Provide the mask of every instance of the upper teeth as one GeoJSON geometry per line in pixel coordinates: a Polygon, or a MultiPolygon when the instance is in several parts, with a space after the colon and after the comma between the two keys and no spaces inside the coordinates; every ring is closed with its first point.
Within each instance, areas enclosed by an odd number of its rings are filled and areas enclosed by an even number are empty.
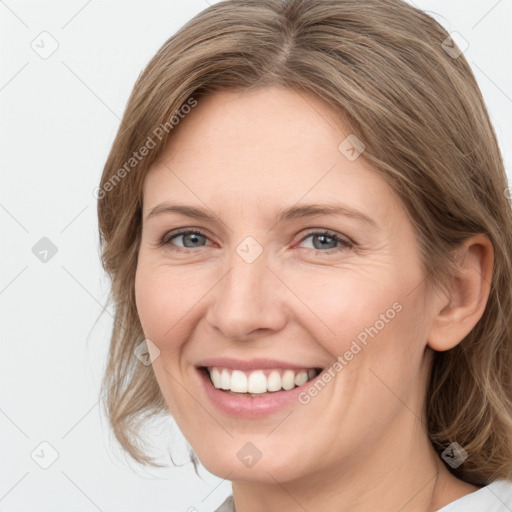
{"type": "Polygon", "coordinates": [[[290,390],[296,386],[300,386],[317,375],[317,371],[313,369],[294,370],[290,369],[284,370],[258,370],[247,372],[222,368],[213,367],[208,369],[213,384],[216,388],[239,393],[264,393],[268,391],[290,390]]]}

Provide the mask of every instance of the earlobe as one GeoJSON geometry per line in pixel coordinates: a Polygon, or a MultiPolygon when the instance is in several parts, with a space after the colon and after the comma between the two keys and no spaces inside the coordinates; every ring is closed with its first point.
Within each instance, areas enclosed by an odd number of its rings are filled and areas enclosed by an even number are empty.
{"type": "Polygon", "coordinates": [[[486,235],[479,234],[465,240],[455,254],[455,258],[458,264],[456,273],[452,277],[449,285],[450,295],[439,296],[436,308],[437,313],[432,323],[428,338],[428,346],[437,351],[445,351],[451,349],[465,338],[481,318],[485,309],[489,295],[494,258],[494,253],[492,243],[486,235]]]}

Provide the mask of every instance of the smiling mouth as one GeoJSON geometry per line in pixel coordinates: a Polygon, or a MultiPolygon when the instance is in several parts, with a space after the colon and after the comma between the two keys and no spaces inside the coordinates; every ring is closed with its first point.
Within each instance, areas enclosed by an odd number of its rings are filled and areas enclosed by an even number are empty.
{"type": "Polygon", "coordinates": [[[322,368],[285,369],[259,369],[250,371],[246,371],[229,368],[217,367],[200,367],[199,369],[205,373],[214,387],[227,393],[238,396],[248,396],[252,397],[263,396],[282,391],[287,391],[303,385],[318,376],[322,372],[322,368]]]}

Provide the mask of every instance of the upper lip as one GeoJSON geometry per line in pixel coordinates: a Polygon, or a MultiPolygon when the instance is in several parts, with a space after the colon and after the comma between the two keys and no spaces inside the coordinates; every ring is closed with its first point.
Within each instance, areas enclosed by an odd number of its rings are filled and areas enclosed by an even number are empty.
{"type": "Polygon", "coordinates": [[[292,363],[280,360],[260,358],[248,360],[237,359],[233,358],[226,358],[219,357],[215,358],[209,358],[199,361],[196,366],[201,367],[215,367],[235,369],[243,370],[247,371],[261,369],[283,368],[284,369],[306,369],[319,368],[321,367],[309,364],[302,364],[292,363]]]}

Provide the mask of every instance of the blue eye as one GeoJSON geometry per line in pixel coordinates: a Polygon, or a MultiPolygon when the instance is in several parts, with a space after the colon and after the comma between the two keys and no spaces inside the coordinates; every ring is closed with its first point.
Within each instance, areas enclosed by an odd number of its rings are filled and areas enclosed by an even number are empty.
{"type": "MultiPolygon", "coordinates": [[[[168,233],[163,236],[159,244],[161,246],[169,246],[170,249],[177,251],[185,251],[206,246],[201,243],[208,241],[208,237],[199,230],[183,229],[183,230],[168,233]],[[182,246],[175,244],[172,240],[182,237],[182,246]]],[[[353,243],[348,238],[340,237],[334,232],[323,230],[310,232],[300,240],[301,243],[310,238],[317,239],[319,243],[313,243],[313,249],[319,252],[323,252],[328,254],[349,249],[353,247],[353,243]]]]}
{"type": "Polygon", "coordinates": [[[335,233],[328,231],[323,230],[319,231],[310,232],[309,234],[302,238],[301,242],[309,238],[320,240],[317,244],[313,243],[313,248],[317,251],[329,253],[352,248],[353,244],[349,239],[340,237],[335,233]],[[335,247],[331,248],[329,246],[334,244],[335,247]],[[338,244],[338,247],[335,246],[338,244]]]}
{"type": "MultiPolygon", "coordinates": [[[[174,244],[170,242],[174,239],[181,237],[185,245],[183,248],[186,249],[191,249],[198,246],[198,241],[200,244],[201,238],[207,239],[206,235],[196,230],[190,230],[186,229],[173,233],[165,234],[161,241],[159,245],[166,245],[173,246],[174,244]],[[187,247],[186,243],[190,243],[191,245],[187,247]]],[[[178,248],[172,247],[172,249],[177,250],[181,250],[178,245],[178,248]]]]}

